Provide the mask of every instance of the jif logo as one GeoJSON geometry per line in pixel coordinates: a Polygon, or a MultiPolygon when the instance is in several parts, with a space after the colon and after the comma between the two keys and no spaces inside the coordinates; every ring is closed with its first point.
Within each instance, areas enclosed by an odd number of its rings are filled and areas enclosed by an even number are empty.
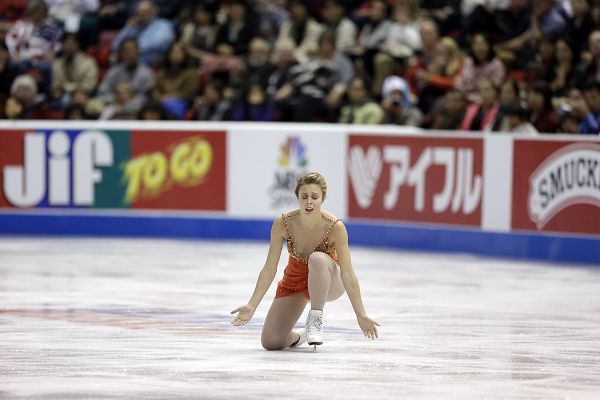
{"type": "Polygon", "coordinates": [[[100,131],[85,131],[78,134],[72,142],[69,135],[63,131],[54,131],[48,137],[43,133],[28,133],[24,135],[24,160],[22,166],[6,166],[3,170],[3,193],[7,200],[16,207],[33,207],[42,202],[47,194],[48,198],[48,204],[52,206],[91,206],[94,202],[94,185],[102,180],[102,172],[96,167],[109,167],[113,165],[113,145],[108,135],[100,131]]]}

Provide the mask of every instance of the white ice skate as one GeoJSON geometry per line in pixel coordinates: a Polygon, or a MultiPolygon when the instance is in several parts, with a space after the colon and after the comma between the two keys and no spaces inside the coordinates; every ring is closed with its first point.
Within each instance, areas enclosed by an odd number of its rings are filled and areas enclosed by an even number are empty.
{"type": "Polygon", "coordinates": [[[299,337],[298,341],[291,345],[290,346],[291,348],[298,347],[305,343],[307,340],[307,332],[305,328],[302,328],[300,329],[292,331],[296,333],[300,336],[299,337]]]}
{"type": "Polygon", "coordinates": [[[308,314],[306,324],[307,340],[308,344],[314,346],[314,351],[316,351],[316,346],[322,344],[324,340],[323,319],[323,311],[319,310],[313,310],[311,309],[308,314]]]}

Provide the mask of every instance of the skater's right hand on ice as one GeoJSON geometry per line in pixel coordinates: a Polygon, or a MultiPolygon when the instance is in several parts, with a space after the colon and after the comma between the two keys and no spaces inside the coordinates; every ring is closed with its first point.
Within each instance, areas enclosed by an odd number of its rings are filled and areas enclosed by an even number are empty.
{"type": "Polygon", "coordinates": [[[372,339],[378,338],[379,336],[377,329],[377,326],[381,326],[377,322],[366,316],[357,316],[357,319],[363,333],[367,338],[372,339]]]}
{"type": "Polygon", "coordinates": [[[239,307],[231,312],[231,314],[239,313],[232,321],[231,324],[235,326],[245,325],[252,317],[256,309],[248,304],[243,306],[239,307]]]}

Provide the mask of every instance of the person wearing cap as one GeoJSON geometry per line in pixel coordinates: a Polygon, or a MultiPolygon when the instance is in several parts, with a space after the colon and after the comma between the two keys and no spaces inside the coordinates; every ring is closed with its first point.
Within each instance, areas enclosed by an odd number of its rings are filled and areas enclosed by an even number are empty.
{"type": "Polygon", "coordinates": [[[397,76],[390,76],[383,82],[382,91],[382,100],[380,104],[384,112],[384,117],[382,122],[386,124],[390,124],[414,126],[421,126],[423,121],[423,117],[419,109],[412,104],[411,97],[412,97],[407,83],[404,79],[397,76]]]}

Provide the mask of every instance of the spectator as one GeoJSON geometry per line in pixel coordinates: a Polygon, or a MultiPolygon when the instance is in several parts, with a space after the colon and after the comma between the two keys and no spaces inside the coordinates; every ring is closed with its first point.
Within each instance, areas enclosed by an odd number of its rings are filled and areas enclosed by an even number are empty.
{"type": "Polygon", "coordinates": [[[300,0],[290,0],[288,6],[290,13],[290,19],[283,24],[280,29],[277,41],[281,41],[285,39],[290,39],[296,44],[294,55],[299,62],[306,62],[317,50],[319,37],[323,31],[323,27],[313,18],[308,13],[308,8],[304,1],[300,0]]]}
{"type": "Polygon", "coordinates": [[[461,0],[420,0],[419,3],[422,9],[427,13],[429,17],[435,21],[439,28],[442,35],[445,36],[453,35],[457,33],[460,27],[461,11],[460,6],[461,0]]]}
{"type": "Polygon", "coordinates": [[[85,120],[89,119],[88,115],[86,113],[84,105],[80,104],[70,104],[66,109],[64,115],[64,119],[67,120],[85,120]]]}
{"type": "Polygon", "coordinates": [[[239,57],[245,56],[248,52],[250,42],[255,36],[257,32],[255,28],[255,17],[244,0],[230,0],[226,14],[226,22],[220,25],[217,31],[215,41],[216,48],[218,54],[235,55],[239,57]]]}
{"type": "Polygon", "coordinates": [[[37,85],[35,81],[31,76],[23,74],[18,76],[13,82],[10,93],[12,94],[7,100],[5,106],[5,117],[9,119],[19,119],[23,120],[34,119],[43,119],[47,116],[42,103],[39,101],[37,85]]]}
{"type": "Polygon", "coordinates": [[[397,76],[390,76],[384,81],[382,90],[383,98],[380,104],[384,112],[383,123],[389,124],[413,126],[417,127],[421,125],[423,118],[421,112],[412,104],[410,91],[407,82],[403,79],[397,76]]]}
{"type": "Polygon", "coordinates": [[[42,0],[30,0],[27,7],[25,18],[17,21],[6,35],[6,43],[12,59],[19,68],[20,72],[33,71],[40,75],[42,93],[48,93],[50,89],[52,63],[56,53],[60,50],[62,31],[57,22],[49,16],[47,4],[42,0]]]}
{"type": "Polygon", "coordinates": [[[9,53],[5,43],[0,40],[0,106],[3,108],[4,101],[10,96],[10,92],[11,86],[14,80],[18,75],[18,69],[12,61],[9,53]]]}
{"type": "Polygon", "coordinates": [[[412,59],[405,75],[408,83],[413,94],[418,95],[420,91],[419,83],[417,79],[418,72],[422,70],[426,70],[428,66],[431,62],[436,48],[440,40],[437,26],[433,20],[422,20],[420,27],[420,36],[422,44],[422,50],[416,53],[416,57],[412,59]]]}
{"type": "Polygon", "coordinates": [[[356,42],[357,30],[356,25],[350,19],[345,16],[345,9],[341,0],[326,0],[323,8],[321,14],[324,24],[325,29],[336,32],[336,44],[337,50],[343,53],[349,52],[356,42]]]}
{"type": "Polygon", "coordinates": [[[154,100],[160,102],[165,109],[174,117],[178,119],[183,119],[188,106],[192,102],[198,87],[198,80],[196,70],[191,68],[186,54],[181,43],[173,43],[165,58],[164,65],[159,69],[156,79],[156,83],[152,92],[154,100]]]}
{"type": "Polygon", "coordinates": [[[366,86],[364,79],[359,77],[354,77],[349,85],[348,92],[349,104],[341,108],[339,123],[354,124],[379,124],[383,122],[384,112],[379,104],[369,97],[369,92],[366,86]]]}
{"type": "Polygon", "coordinates": [[[419,89],[418,96],[419,99],[418,104],[419,109],[425,114],[429,113],[437,99],[441,97],[448,90],[454,86],[456,78],[460,74],[463,64],[463,56],[455,41],[449,37],[444,37],[438,43],[432,58],[426,69],[421,69],[416,72],[417,85],[419,89]]]}
{"type": "Polygon", "coordinates": [[[257,83],[265,87],[268,85],[268,79],[273,69],[273,65],[269,62],[270,56],[270,51],[269,44],[264,38],[256,37],[250,42],[250,49],[244,63],[243,69],[240,74],[231,80],[232,85],[236,91],[235,97],[238,99],[243,98],[244,94],[249,90],[250,85],[257,83]]]}
{"type": "Polygon", "coordinates": [[[422,44],[420,33],[419,9],[417,0],[397,0],[393,13],[394,21],[390,28],[388,36],[383,45],[383,50],[375,55],[374,64],[374,72],[372,90],[373,94],[378,95],[381,93],[383,81],[396,70],[400,70],[405,68],[409,59],[413,57],[414,53],[421,50],[422,44]]]}
{"type": "Polygon", "coordinates": [[[155,79],[152,70],[146,65],[139,62],[139,56],[137,40],[131,38],[123,40],[120,47],[118,63],[109,69],[104,79],[98,88],[98,95],[99,99],[106,103],[112,103],[115,98],[114,94],[118,83],[126,82],[130,84],[133,91],[133,102],[137,112],[145,102],[147,94],[151,91],[155,83],[155,79]]]}
{"type": "Polygon", "coordinates": [[[472,11],[466,17],[462,23],[460,38],[460,43],[466,43],[473,34],[483,32],[487,34],[492,38],[493,43],[505,42],[518,36],[528,30],[531,22],[530,0],[508,0],[508,5],[504,8],[500,3],[502,2],[497,2],[490,7],[489,3],[480,4],[474,7],[472,11]]]}
{"type": "Polygon", "coordinates": [[[572,0],[572,16],[568,21],[568,35],[564,36],[568,38],[574,54],[578,55],[585,50],[585,46],[590,35],[596,25],[593,19],[591,11],[589,0],[572,0]]]}
{"type": "Polygon", "coordinates": [[[466,59],[463,67],[454,84],[454,86],[465,94],[469,102],[479,102],[477,85],[481,79],[491,79],[497,87],[504,81],[505,73],[505,68],[503,64],[495,55],[488,38],[483,33],[477,33],[471,39],[469,55],[466,59]]]}
{"type": "Polygon", "coordinates": [[[81,48],[85,50],[90,46],[98,43],[99,31],[98,20],[98,12],[100,4],[100,0],[45,0],[49,8],[49,14],[60,22],[66,32],[77,34],[81,48]]]}
{"type": "Polygon", "coordinates": [[[287,9],[285,6],[285,1],[263,0],[255,0],[254,3],[259,22],[259,35],[264,38],[270,43],[272,43],[276,41],[282,26],[285,22],[289,20],[289,14],[287,9]]]}
{"type": "Polygon", "coordinates": [[[532,0],[532,17],[530,25],[526,31],[515,37],[498,45],[497,51],[506,51],[514,53],[517,66],[524,66],[531,60],[532,54],[535,54],[534,49],[544,35],[553,35],[557,37],[566,33],[567,29],[567,20],[563,12],[561,12],[561,6],[554,0],[532,0]]]}
{"type": "Polygon", "coordinates": [[[84,15],[91,13],[95,13],[99,8],[100,4],[99,0],[45,0],[49,8],[49,14],[58,20],[61,21],[65,31],[71,33],[77,33],[80,29],[80,23],[84,15]]]}
{"type": "Polygon", "coordinates": [[[149,100],[144,105],[138,114],[137,119],[142,120],[149,121],[170,120],[170,115],[161,102],[149,100]]]}
{"type": "Polygon", "coordinates": [[[492,80],[488,79],[481,79],[478,84],[480,103],[471,103],[467,108],[465,116],[460,126],[460,130],[465,131],[487,131],[492,129],[499,108],[498,95],[498,89],[492,80]]]}
{"type": "Polygon", "coordinates": [[[214,80],[206,83],[202,95],[197,98],[196,99],[193,109],[193,118],[197,120],[214,121],[224,121],[230,119],[231,109],[232,108],[230,100],[226,99],[224,95],[224,85],[218,81],[214,80]]]}
{"type": "Polygon", "coordinates": [[[392,23],[388,18],[388,6],[386,2],[382,0],[375,0],[371,2],[369,10],[369,17],[368,21],[362,28],[359,34],[357,45],[351,51],[352,57],[359,62],[359,67],[365,70],[369,76],[374,76],[374,60],[376,54],[385,50],[384,45],[388,37],[392,23]]]}
{"type": "Polygon", "coordinates": [[[558,126],[558,119],[554,111],[552,104],[552,100],[550,88],[545,82],[540,81],[538,82],[534,82],[529,89],[527,99],[527,104],[530,111],[530,121],[540,133],[555,133],[558,126]]]}
{"type": "Polygon", "coordinates": [[[574,115],[579,117],[580,121],[578,125],[578,132],[584,134],[600,134],[600,81],[596,81],[586,86],[583,92],[584,97],[584,101],[576,101],[572,102],[574,115]]]}
{"type": "Polygon", "coordinates": [[[555,42],[555,54],[556,62],[552,71],[552,79],[550,83],[550,88],[555,96],[565,96],[571,87],[574,76],[574,66],[576,62],[574,58],[575,56],[569,42],[565,39],[560,38],[555,42]]]}
{"type": "Polygon", "coordinates": [[[510,79],[506,79],[500,87],[500,107],[492,129],[494,131],[507,131],[509,128],[507,119],[505,117],[505,111],[514,104],[520,104],[521,100],[519,88],[515,80],[510,79]]]}
{"type": "Polygon", "coordinates": [[[135,93],[132,86],[129,82],[123,81],[118,83],[115,87],[113,95],[113,101],[107,104],[98,118],[100,120],[125,119],[134,119],[137,114],[143,105],[135,97],[135,93]]]}
{"type": "Polygon", "coordinates": [[[436,109],[433,113],[434,116],[431,125],[431,129],[442,130],[458,130],[465,116],[467,105],[467,101],[465,95],[460,91],[456,89],[449,89],[444,96],[444,101],[436,105],[436,109]]]}
{"type": "Polygon", "coordinates": [[[243,58],[248,52],[249,44],[255,33],[254,21],[248,10],[246,3],[242,0],[232,0],[228,6],[226,15],[226,21],[218,27],[215,39],[215,51],[206,55],[202,58],[201,75],[207,79],[217,73],[219,79],[229,81],[231,77],[239,72],[243,66],[243,58]]]}
{"type": "Polygon", "coordinates": [[[594,82],[600,74],[600,30],[593,30],[588,39],[590,54],[590,60],[582,64],[576,69],[573,81],[573,86],[581,90],[589,83],[594,82]]]}
{"type": "Polygon", "coordinates": [[[275,106],[272,100],[269,99],[263,86],[257,83],[253,83],[249,87],[245,96],[241,99],[233,110],[231,120],[236,121],[257,121],[262,122],[273,121],[275,118],[275,106]]]}
{"type": "Polygon", "coordinates": [[[293,41],[289,40],[283,40],[276,43],[271,59],[272,67],[268,76],[267,75],[266,93],[269,98],[278,101],[283,100],[284,96],[280,91],[284,86],[287,83],[291,82],[291,71],[293,66],[297,64],[294,54],[295,45],[293,41]]]}
{"type": "Polygon", "coordinates": [[[291,80],[281,88],[276,96],[284,121],[307,122],[317,120],[331,120],[333,114],[339,107],[347,86],[353,75],[352,65],[348,59],[335,50],[335,32],[325,31],[319,41],[319,52],[317,57],[308,62],[298,64],[290,70],[291,80]]]}
{"type": "Polygon", "coordinates": [[[580,133],[579,129],[580,119],[574,114],[572,105],[566,102],[559,106],[557,114],[559,122],[558,132],[562,134],[578,134],[580,133]]]}
{"type": "Polygon", "coordinates": [[[121,44],[124,40],[132,38],[137,40],[139,44],[140,61],[145,64],[152,66],[156,62],[164,55],[174,40],[174,33],[173,28],[170,22],[161,18],[157,18],[157,9],[154,3],[149,0],[141,0],[137,5],[136,12],[128,21],[126,26],[122,29],[114,40],[112,49],[114,53],[120,48],[121,44]]]}
{"type": "Polygon", "coordinates": [[[72,103],[74,97],[78,100],[75,102],[83,105],[95,90],[98,82],[98,67],[95,60],[86,54],[80,51],[77,35],[72,33],[68,33],[63,37],[62,46],[62,55],[54,61],[52,69],[52,96],[59,101],[59,103],[63,109],[72,103]]]}
{"type": "Polygon", "coordinates": [[[533,135],[537,135],[538,133],[537,129],[527,120],[528,114],[526,109],[518,103],[511,103],[505,108],[504,113],[507,124],[507,129],[502,131],[505,132],[518,134],[533,135]]]}
{"type": "Polygon", "coordinates": [[[535,48],[531,48],[532,56],[525,66],[526,73],[525,78],[528,82],[532,82],[541,80],[549,82],[553,79],[554,69],[556,61],[555,54],[555,46],[556,38],[552,35],[542,35],[535,48]]]}
{"type": "Polygon", "coordinates": [[[192,57],[200,64],[206,54],[214,51],[215,39],[217,27],[215,21],[214,9],[212,3],[201,3],[195,7],[193,20],[183,26],[181,33],[181,41],[187,54],[192,57]]]}
{"type": "Polygon", "coordinates": [[[60,41],[62,32],[58,24],[55,20],[48,16],[48,7],[44,0],[29,0],[24,19],[17,20],[6,36],[6,44],[13,60],[19,64],[51,60],[60,49],[60,41]]]}

